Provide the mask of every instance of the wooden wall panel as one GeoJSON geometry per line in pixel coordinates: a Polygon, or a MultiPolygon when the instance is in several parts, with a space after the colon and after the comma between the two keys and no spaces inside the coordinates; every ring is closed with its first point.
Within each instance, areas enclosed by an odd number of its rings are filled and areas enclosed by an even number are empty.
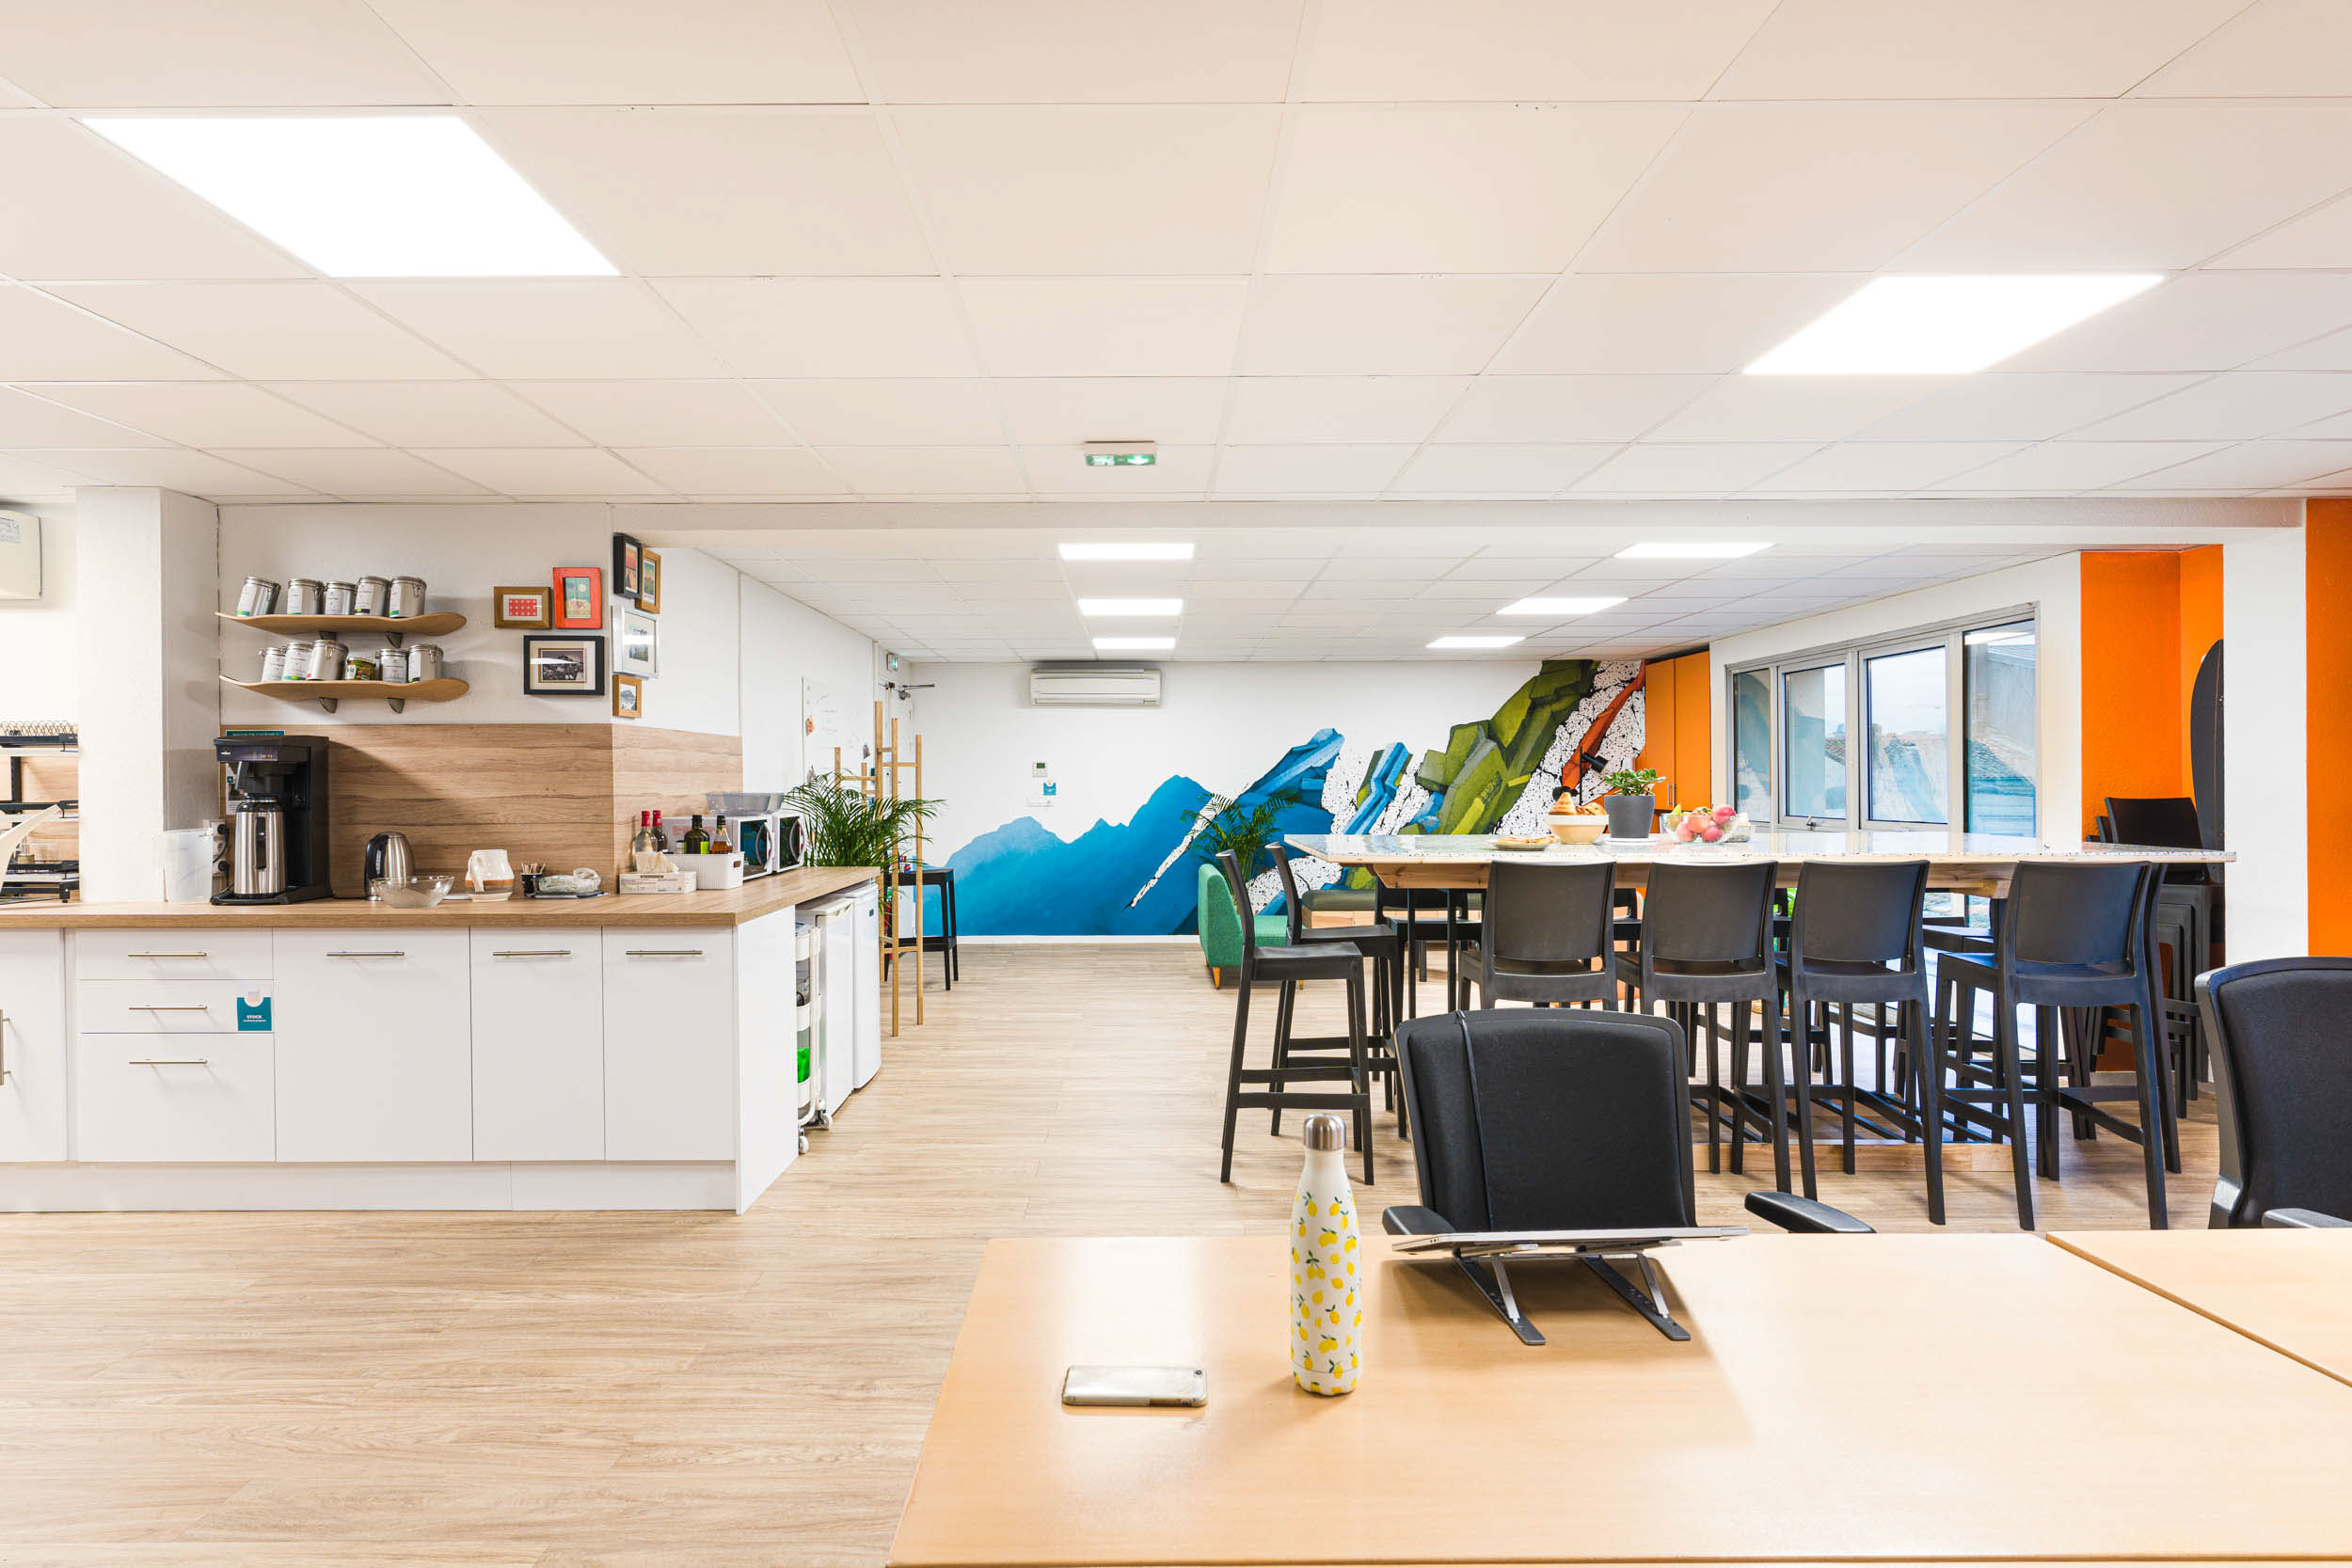
{"type": "Polygon", "coordinates": [[[397,831],[408,836],[418,871],[462,871],[470,850],[503,847],[516,864],[536,861],[568,869],[581,864],[610,870],[613,725],[597,722],[580,724],[393,724],[336,727],[330,731],[331,883],[338,896],[361,896],[361,855],[366,841],[378,832],[397,831]]]}
{"type": "Polygon", "coordinates": [[[611,726],[612,749],[608,815],[611,841],[606,849],[611,866],[617,868],[627,856],[641,810],[661,810],[674,843],[683,838],[691,814],[704,812],[707,792],[740,790],[743,784],[739,737],[644,727],[641,722],[611,726]]]}

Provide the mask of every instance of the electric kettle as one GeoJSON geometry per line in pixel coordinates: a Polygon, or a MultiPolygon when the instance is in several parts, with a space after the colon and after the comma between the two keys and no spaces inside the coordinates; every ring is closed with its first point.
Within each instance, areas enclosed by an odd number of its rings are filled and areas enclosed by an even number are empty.
{"type": "Polygon", "coordinates": [[[410,844],[404,834],[395,832],[377,833],[368,841],[363,853],[362,887],[371,898],[374,897],[373,885],[377,879],[404,882],[414,875],[410,844]]]}

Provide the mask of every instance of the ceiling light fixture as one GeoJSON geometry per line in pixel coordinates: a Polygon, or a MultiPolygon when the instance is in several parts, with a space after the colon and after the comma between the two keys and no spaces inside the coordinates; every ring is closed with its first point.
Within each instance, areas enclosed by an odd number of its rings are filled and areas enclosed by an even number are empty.
{"type": "Polygon", "coordinates": [[[1084,444],[1084,462],[1090,467],[1136,467],[1153,466],[1156,461],[1156,443],[1152,440],[1118,440],[1114,441],[1090,441],[1084,444]]]}
{"type": "Polygon", "coordinates": [[[227,118],[90,117],[83,120],[89,128],[331,277],[612,277],[618,271],[463,120],[449,115],[227,118]]]}
{"type": "Polygon", "coordinates": [[[1092,646],[1099,651],[1164,651],[1173,649],[1176,640],[1171,637],[1124,636],[1092,638],[1092,646]]]}
{"type": "Polygon", "coordinates": [[[1080,562],[1155,562],[1186,561],[1194,558],[1196,546],[1188,542],[1152,543],[1148,542],[1064,542],[1057,546],[1060,560],[1080,562]]]}
{"type": "Polygon", "coordinates": [[[1664,541],[1636,544],[1617,552],[1617,559],[1692,560],[1739,559],[1771,547],[1770,542],[1740,541],[1664,541]]]}
{"type": "Polygon", "coordinates": [[[1436,651],[1464,651],[1499,649],[1512,645],[1524,640],[1520,635],[1452,635],[1438,637],[1425,645],[1428,649],[1436,651]]]}
{"type": "Polygon", "coordinates": [[[1952,374],[1977,372],[2160,283],[2162,274],[1945,277],[1905,276],[1877,277],[1748,367],[1746,373],[1763,375],[1952,374]]]}
{"type": "Polygon", "coordinates": [[[1503,608],[1497,613],[1508,616],[1573,616],[1592,613],[1626,602],[1625,596],[1590,597],[1534,597],[1524,598],[1503,608]]]}
{"type": "Polygon", "coordinates": [[[1182,614],[1184,601],[1181,598],[1079,598],[1076,605],[1081,615],[1089,618],[1142,617],[1174,617],[1182,614]]]}

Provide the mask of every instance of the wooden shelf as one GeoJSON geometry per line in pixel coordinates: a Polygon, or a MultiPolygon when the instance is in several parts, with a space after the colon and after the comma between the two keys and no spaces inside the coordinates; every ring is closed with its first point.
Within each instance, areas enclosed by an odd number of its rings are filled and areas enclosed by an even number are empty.
{"type": "MultiPolygon", "coordinates": [[[[449,702],[467,694],[470,683],[452,676],[419,682],[354,681],[350,680],[240,681],[222,674],[223,682],[246,690],[289,702],[320,702],[326,712],[334,712],[342,698],[387,699],[393,713],[403,712],[406,701],[449,702]]],[[[272,617],[276,619],[307,620],[310,617],[272,617]]]]}
{"type": "Polygon", "coordinates": [[[398,619],[381,616],[278,614],[246,616],[215,611],[218,618],[277,635],[317,635],[325,633],[352,633],[392,637],[447,635],[467,626],[466,616],[456,612],[445,611],[398,619]]]}

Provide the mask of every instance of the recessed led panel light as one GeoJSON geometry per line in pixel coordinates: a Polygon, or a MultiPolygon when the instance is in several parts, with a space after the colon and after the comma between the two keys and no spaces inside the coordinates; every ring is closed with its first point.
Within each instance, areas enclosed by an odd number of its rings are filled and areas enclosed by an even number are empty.
{"type": "Polygon", "coordinates": [[[1176,640],[1171,637],[1133,637],[1113,636],[1092,638],[1092,646],[1099,651],[1162,651],[1173,649],[1176,640]]]}
{"type": "Polygon", "coordinates": [[[1509,646],[1524,640],[1520,635],[1507,635],[1480,634],[1476,635],[1452,635],[1439,637],[1426,644],[1428,649],[1438,651],[1460,651],[1498,649],[1509,646]]]}
{"type": "Polygon", "coordinates": [[[1637,544],[1617,552],[1618,559],[1698,560],[1741,558],[1771,547],[1769,542],[1737,541],[1666,541],[1637,544]]]}
{"type": "Polygon", "coordinates": [[[617,270],[458,117],[443,115],[220,118],[93,117],[83,121],[101,135],[329,277],[613,277],[617,270]]]}
{"type": "Polygon", "coordinates": [[[1979,371],[2161,282],[2162,274],[1943,277],[1909,276],[1878,277],[1748,367],[1747,373],[1771,375],[1950,374],[1979,371]]]}
{"type": "Polygon", "coordinates": [[[1522,599],[1502,609],[1498,613],[1510,616],[1573,616],[1592,613],[1625,602],[1625,596],[1591,597],[1532,597],[1522,599]]]}
{"type": "Polygon", "coordinates": [[[1058,546],[1059,557],[1066,561],[1089,562],[1161,562],[1192,560],[1195,554],[1195,545],[1188,542],[1065,542],[1058,546]]]}
{"type": "Polygon", "coordinates": [[[1082,616],[1093,618],[1132,617],[1170,617],[1182,615],[1184,605],[1183,598],[1080,598],[1076,604],[1082,616]]]}

